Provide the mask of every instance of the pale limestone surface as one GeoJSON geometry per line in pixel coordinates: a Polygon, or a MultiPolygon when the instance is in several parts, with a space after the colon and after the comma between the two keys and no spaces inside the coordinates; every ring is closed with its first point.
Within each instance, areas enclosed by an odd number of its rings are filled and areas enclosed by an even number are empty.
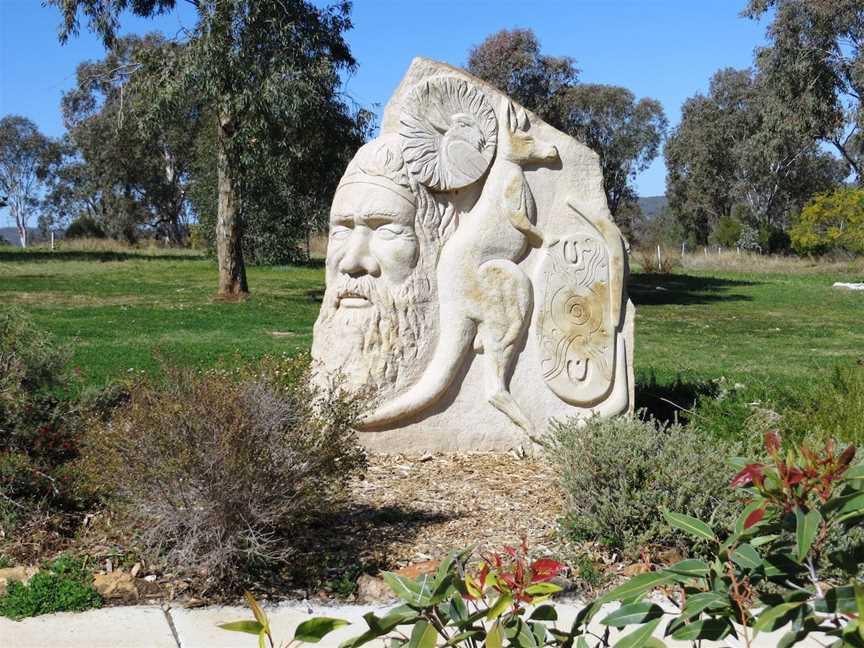
{"type": "MultiPolygon", "coordinates": [[[[212,607],[197,609],[172,608],[166,614],[158,607],[116,607],[76,614],[64,613],[33,618],[15,622],[0,618],[0,646],[6,648],[142,648],[252,648],[258,644],[255,636],[221,630],[217,624],[252,618],[248,607],[212,607]]],[[[359,635],[368,627],[361,616],[371,610],[381,617],[394,606],[328,606],[292,603],[266,608],[276,642],[290,640],[297,625],[314,616],[328,616],[347,620],[352,623],[328,635],[318,644],[318,648],[337,648],[345,639],[359,635]]],[[[563,630],[568,630],[581,607],[578,601],[555,603],[560,618],[554,625],[563,630]]],[[[786,629],[771,633],[761,633],[751,644],[751,648],[774,648],[786,629]]],[[[702,642],[703,648],[716,647],[741,648],[744,642],[730,637],[720,642],[702,642]]],[[[617,607],[613,603],[604,607],[595,617],[598,621],[617,607]]],[[[668,647],[689,647],[691,642],[680,642],[663,639],[668,647]]],[[[814,648],[820,645],[813,639],[798,644],[803,648],[814,648]]],[[[371,648],[384,648],[384,641],[374,641],[368,644],[371,648]]],[[[591,629],[601,635],[604,627],[592,622],[591,629]]],[[[636,629],[633,625],[622,633],[612,632],[613,639],[636,629]]],[[[661,638],[665,623],[661,623],[654,636],[661,638]]]]}
{"type": "Polygon", "coordinates": [[[627,247],[607,208],[598,157],[592,150],[553,128],[487,84],[443,63],[415,58],[385,110],[380,136],[360,149],[344,174],[332,203],[325,296],[315,329],[312,352],[318,379],[325,384],[339,374],[348,390],[367,388],[376,395],[375,407],[362,423],[361,440],[374,452],[528,449],[552,418],[619,414],[633,409],[633,306],[626,295],[627,247]]]}
{"type": "Polygon", "coordinates": [[[142,606],[97,609],[81,613],[61,613],[35,617],[16,622],[0,617],[0,647],[5,648],[177,648],[177,644],[163,610],[159,607],[142,606]]]}

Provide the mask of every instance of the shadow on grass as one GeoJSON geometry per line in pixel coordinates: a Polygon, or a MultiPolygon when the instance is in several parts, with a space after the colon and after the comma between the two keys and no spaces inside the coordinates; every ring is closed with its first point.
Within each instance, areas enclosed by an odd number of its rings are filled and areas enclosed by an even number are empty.
{"type": "Polygon", "coordinates": [[[677,421],[686,421],[689,413],[701,397],[716,397],[718,393],[718,386],[716,382],[702,381],[685,381],[679,375],[673,382],[666,384],[658,383],[656,375],[652,372],[646,376],[637,377],[635,385],[635,408],[637,412],[643,411],[655,419],[667,423],[673,423],[677,421]]]}
{"type": "MultiPolygon", "coordinates": [[[[399,567],[393,562],[394,547],[409,544],[429,526],[453,519],[453,515],[394,506],[373,507],[365,505],[350,504],[345,508],[332,513],[320,515],[296,537],[292,541],[298,550],[297,558],[291,561],[290,571],[282,575],[281,585],[314,592],[323,588],[345,595],[355,586],[357,577],[363,573],[375,574],[381,570],[391,570],[399,567]]],[[[274,581],[270,586],[281,586],[274,581]]]]}
{"type": "Polygon", "coordinates": [[[180,261],[201,260],[205,258],[201,255],[195,254],[141,254],[133,252],[93,251],[24,251],[8,252],[0,251],[0,262],[34,262],[57,261],[96,261],[100,262],[142,260],[169,260],[180,261]]]}
{"type": "Polygon", "coordinates": [[[752,296],[736,293],[729,293],[733,289],[757,285],[756,282],[679,274],[633,273],[628,282],[628,293],[637,307],[641,305],[685,305],[706,304],[724,301],[752,301],[752,296]]]}

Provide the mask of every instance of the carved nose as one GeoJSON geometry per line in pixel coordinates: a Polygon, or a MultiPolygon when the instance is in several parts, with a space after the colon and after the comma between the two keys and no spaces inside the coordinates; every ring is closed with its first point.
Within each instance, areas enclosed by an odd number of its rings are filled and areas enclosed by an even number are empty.
{"type": "Polygon", "coordinates": [[[355,230],[350,237],[346,251],[339,263],[338,268],[340,272],[353,276],[358,276],[366,274],[377,277],[380,273],[380,267],[374,256],[371,255],[368,244],[368,238],[360,230],[355,230]]]}

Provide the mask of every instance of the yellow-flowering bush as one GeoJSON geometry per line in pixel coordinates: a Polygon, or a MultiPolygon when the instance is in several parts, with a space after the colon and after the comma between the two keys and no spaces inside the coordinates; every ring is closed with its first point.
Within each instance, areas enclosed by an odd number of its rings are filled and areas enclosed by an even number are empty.
{"type": "Polygon", "coordinates": [[[864,189],[852,187],[845,187],[830,193],[818,194],[807,204],[790,230],[790,235],[793,247],[797,253],[823,254],[834,251],[843,251],[853,254],[864,254],[864,189]]]}

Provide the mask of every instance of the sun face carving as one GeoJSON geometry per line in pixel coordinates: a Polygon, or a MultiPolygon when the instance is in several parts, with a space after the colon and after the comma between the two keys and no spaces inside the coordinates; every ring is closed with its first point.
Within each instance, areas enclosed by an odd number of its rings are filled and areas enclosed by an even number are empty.
{"type": "Polygon", "coordinates": [[[438,76],[419,84],[408,97],[400,121],[400,134],[406,165],[420,182],[433,191],[448,191],[465,187],[479,180],[487,171],[494,157],[497,144],[497,121],[494,111],[481,91],[464,80],[449,76],[438,76]]]}

